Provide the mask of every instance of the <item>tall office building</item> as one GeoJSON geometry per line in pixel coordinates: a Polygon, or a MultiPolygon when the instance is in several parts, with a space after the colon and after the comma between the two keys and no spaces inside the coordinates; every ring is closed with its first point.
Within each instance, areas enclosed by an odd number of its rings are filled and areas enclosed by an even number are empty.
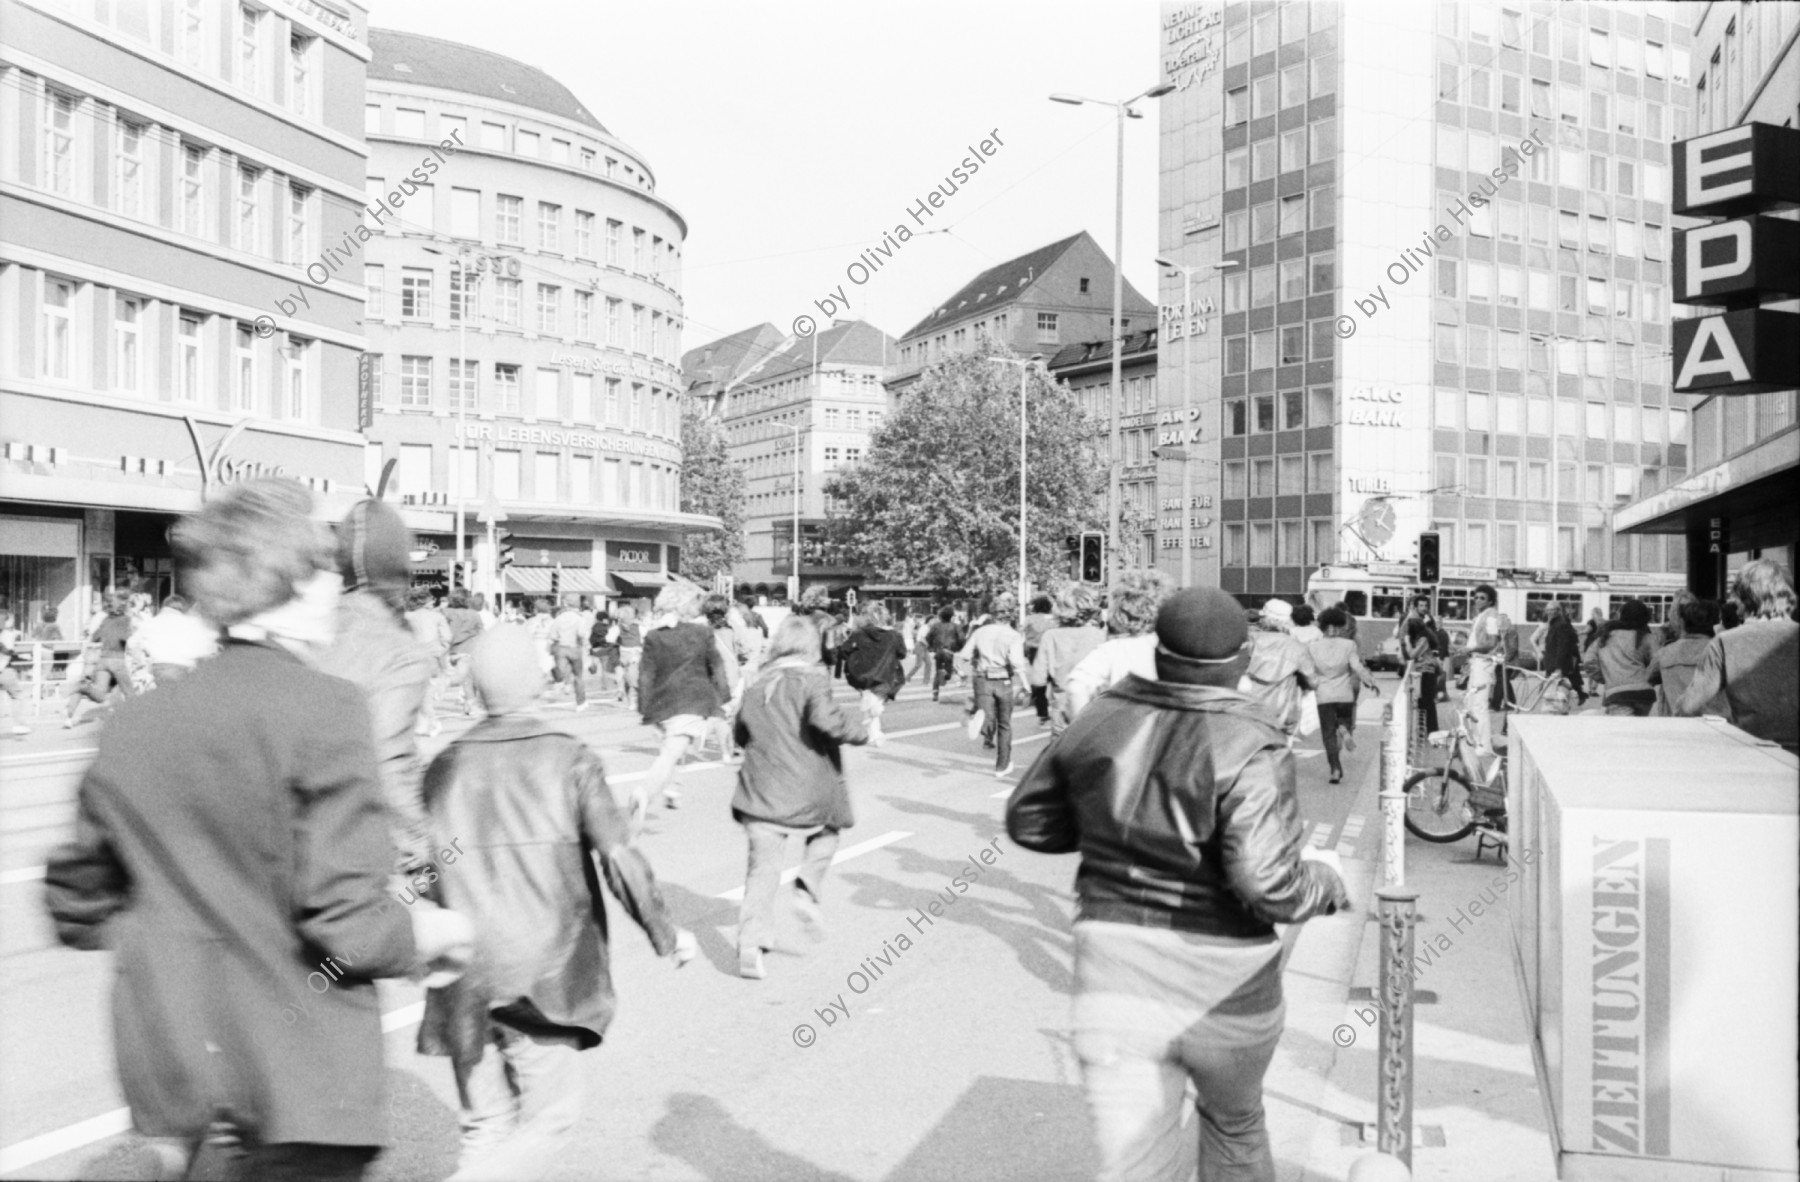
{"type": "Polygon", "coordinates": [[[469,585],[529,596],[564,592],[648,597],[678,571],[681,536],[718,521],[680,512],[680,263],[686,220],[658,191],[649,164],[598,121],[566,87],[533,67],[470,45],[372,29],[364,128],[370,145],[366,261],[371,472],[395,460],[399,493],[442,569],[456,553],[453,510],[460,493],[464,509],[464,552],[477,565],[469,585]],[[513,565],[494,581],[479,510],[497,504],[513,537],[513,565]]]}
{"type": "MultiPolygon", "coordinates": [[[[1793,566],[1800,539],[1800,518],[1793,511],[1793,483],[1800,460],[1799,392],[1787,390],[1751,395],[1723,395],[1697,400],[1692,410],[1691,475],[1618,511],[1615,526],[1621,533],[1642,535],[1642,544],[1687,545],[1699,594],[1721,595],[1717,558],[1732,572],[1754,557],[1773,557],[1793,566]]],[[[1694,5],[1694,60],[1700,64],[1692,136],[1753,123],[1800,129],[1800,3],[1747,3],[1735,0],[1694,5]]],[[[1800,300],[1765,303],[1771,309],[1800,311],[1800,300]]],[[[1789,209],[1768,215],[1800,220],[1800,213],[1789,209]]],[[[1707,310],[1689,308],[1686,316],[1707,310]]]]}
{"type": "Polygon", "coordinates": [[[364,8],[343,2],[153,3],[103,0],[0,0],[0,258],[0,595],[29,627],[56,607],[65,635],[80,635],[93,594],[114,588],[166,595],[174,579],[166,527],[224,484],[266,471],[304,479],[339,513],[363,487],[355,371],[363,345],[361,284],[320,260],[361,223],[366,152],[349,94],[361,93],[368,56],[364,8]]]}
{"type": "MultiPolygon", "coordinates": [[[[1467,567],[1680,571],[1685,555],[1659,538],[1616,534],[1610,516],[1625,501],[1676,480],[1687,470],[1688,413],[1669,396],[1669,141],[1686,134],[1691,104],[1688,29],[1657,4],[1468,2],[1344,7],[1295,1],[1168,6],[1161,34],[1165,79],[1178,88],[1163,99],[1162,256],[1197,270],[1195,308],[1182,311],[1192,335],[1163,334],[1162,406],[1180,407],[1184,350],[1190,345],[1201,442],[1191,451],[1195,488],[1218,497],[1195,573],[1249,599],[1302,592],[1308,570],[1328,561],[1406,560],[1420,531],[1439,530],[1444,563],[1467,567]]],[[[1183,277],[1164,278],[1163,304],[1183,304],[1183,277]]],[[[1179,496],[1180,469],[1163,469],[1164,503],[1179,496]]]]}

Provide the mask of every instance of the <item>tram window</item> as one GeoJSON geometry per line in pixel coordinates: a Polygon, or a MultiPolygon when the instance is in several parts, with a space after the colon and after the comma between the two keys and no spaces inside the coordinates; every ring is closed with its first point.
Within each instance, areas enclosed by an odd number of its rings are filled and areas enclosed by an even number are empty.
{"type": "Polygon", "coordinates": [[[1562,604],[1565,616],[1573,623],[1580,624],[1582,612],[1582,596],[1578,594],[1547,592],[1528,592],[1526,598],[1527,607],[1526,614],[1526,622],[1535,623],[1543,621],[1546,617],[1548,609],[1552,604],[1562,604]]]}
{"type": "Polygon", "coordinates": [[[1351,615],[1364,618],[1368,616],[1368,606],[1367,593],[1360,590],[1352,590],[1345,593],[1343,601],[1344,607],[1351,615]]]}
{"type": "Polygon", "coordinates": [[[1439,589],[1437,610],[1439,618],[1445,621],[1463,621],[1471,618],[1469,597],[1470,593],[1465,590],[1439,589]]]}
{"type": "Polygon", "coordinates": [[[1652,622],[1659,625],[1665,622],[1670,618],[1673,602],[1673,595],[1661,595],[1647,594],[1636,597],[1644,601],[1651,610],[1652,622]]]}
{"type": "Polygon", "coordinates": [[[1373,594],[1373,617],[1380,619],[1397,619],[1404,615],[1408,589],[1404,587],[1375,587],[1373,594]]]}

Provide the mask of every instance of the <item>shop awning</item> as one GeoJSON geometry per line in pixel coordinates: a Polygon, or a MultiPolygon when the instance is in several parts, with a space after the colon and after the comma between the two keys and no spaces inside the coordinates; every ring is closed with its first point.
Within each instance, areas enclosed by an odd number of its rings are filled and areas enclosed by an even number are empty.
{"type": "Polygon", "coordinates": [[[551,593],[551,576],[554,572],[552,568],[515,567],[508,567],[505,572],[508,592],[536,595],[547,595],[551,593]]]}
{"type": "Polygon", "coordinates": [[[609,576],[618,589],[617,593],[626,596],[652,596],[661,589],[681,581],[677,575],[673,577],[660,572],[634,572],[623,573],[612,572],[609,576]]]}
{"type": "Polygon", "coordinates": [[[590,571],[578,569],[559,569],[552,567],[513,567],[506,568],[507,591],[530,595],[571,594],[605,594],[606,590],[590,571]]]}

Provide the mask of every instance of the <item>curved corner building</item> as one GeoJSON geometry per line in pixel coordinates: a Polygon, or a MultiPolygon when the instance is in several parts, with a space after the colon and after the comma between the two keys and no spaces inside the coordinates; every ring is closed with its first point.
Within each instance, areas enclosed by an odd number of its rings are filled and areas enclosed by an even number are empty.
{"type": "Polygon", "coordinates": [[[602,125],[567,88],[534,67],[473,47],[417,35],[371,28],[365,127],[369,150],[365,246],[351,239],[342,253],[362,252],[367,298],[363,401],[371,485],[385,471],[431,558],[419,566],[445,583],[458,556],[457,507],[463,513],[464,586],[517,596],[579,593],[629,598],[650,595],[678,571],[684,531],[718,527],[717,519],[680,513],[680,263],[686,220],[659,195],[649,164],[602,125]]]}

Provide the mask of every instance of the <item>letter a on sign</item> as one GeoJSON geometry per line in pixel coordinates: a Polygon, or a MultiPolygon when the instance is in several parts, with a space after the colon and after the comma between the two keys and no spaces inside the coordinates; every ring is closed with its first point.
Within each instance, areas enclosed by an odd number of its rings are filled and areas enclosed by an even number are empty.
{"type": "Polygon", "coordinates": [[[1692,390],[1696,381],[1715,375],[1724,375],[1734,382],[1747,382],[1751,380],[1751,373],[1724,317],[1707,317],[1699,319],[1694,336],[1683,355],[1681,368],[1674,384],[1676,390],[1692,390]],[[1703,360],[1709,343],[1717,343],[1719,356],[1711,360],[1703,360]]]}

